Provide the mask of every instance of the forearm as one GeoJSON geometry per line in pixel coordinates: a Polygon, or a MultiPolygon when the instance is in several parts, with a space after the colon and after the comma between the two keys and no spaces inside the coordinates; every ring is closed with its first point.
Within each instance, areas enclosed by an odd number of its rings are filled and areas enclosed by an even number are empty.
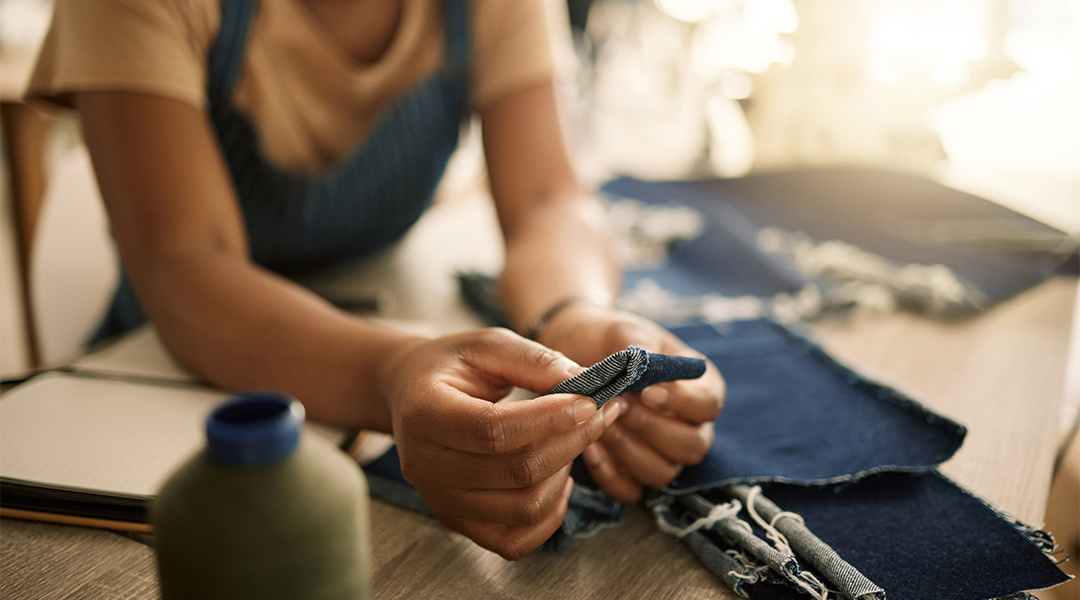
{"type": "Polygon", "coordinates": [[[213,383],[228,389],[272,389],[290,393],[303,402],[312,418],[342,426],[390,431],[390,420],[386,397],[379,388],[380,370],[402,349],[418,340],[341,312],[313,294],[284,279],[231,255],[207,254],[164,259],[135,279],[147,312],[171,352],[181,363],[213,383]]]}
{"type": "Polygon", "coordinates": [[[604,211],[597,201],[573,189],[532,204],[521,224],[515,228],[506,228],[506,257],[500,290],[506,313],[517,332],[525,331],[530,322],[563,300],[579,295],[596,297],[614,296],[620,286],[620,276],[605,221],[604,211]]]}

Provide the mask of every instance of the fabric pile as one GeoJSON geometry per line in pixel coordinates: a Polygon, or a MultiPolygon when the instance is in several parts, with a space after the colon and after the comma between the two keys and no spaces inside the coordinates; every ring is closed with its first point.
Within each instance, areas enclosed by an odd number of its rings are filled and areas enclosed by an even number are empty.
{"type": "MultiPolygon", "coordinates": [[[[914,177],[874,171],[811,171],[702,182],[645,182],[624,177],[603,187],[608,194],[650,206],[651,220],[664,205],[679,210],[675,239],[663,257],[629,272],[621,305],[659,321],[714,363],[724,375],[728,390],[722,417],[715,422],[715,443],[702,463],[685,469],[667,488],[653,492],[646,503],[661,531],[680,538],[720,580],[741,596],[758,599],[977,600],[1032,597],[1026,592],[1054,586],[1069,579],[1056,565],[1052,537],[1003,515],[941,474],[936,468],[962,445],[965,427],[933,412],[896,389],[871,380],[837,362],[801,332],[800,323],[866,305],[868,297],[888,297],[888,307],[910,309],[938,319],[964,318],[1074,265],[1077,244],[1066,235],[979,199],[914,177]],[[688,209],[702,216],[701,228],[689,223],[688,209]]],[[[600,406],[611,398],[658,382],[700,376],[703,365],[630,347],[551,390],[591,395],[600,406]]],[[[544,545],[550,551],[619,523],[628,509],[604,498],[579,459],[571,470],[576,483],[563,527],[544,545]]],[[[404,481],[393,449],[365,467],[373,496],[427,513],[417,493],[404,481]]],[[[458,277],[465,298],[490,324],[505,325],[492,277],[469,272],[458,277]]],[[[654,243],[638,255],[656,256],[654,243]]]]}

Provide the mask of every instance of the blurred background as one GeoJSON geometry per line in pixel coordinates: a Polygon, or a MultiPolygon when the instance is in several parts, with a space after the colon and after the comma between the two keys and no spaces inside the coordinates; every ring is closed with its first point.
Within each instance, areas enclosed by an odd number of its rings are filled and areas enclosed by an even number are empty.
{"type": "MultiPolygon", "coordinates": [[[[836,165],[885,168],[923,176],[992,200],[1074,235],[1080,234],[1080,0],[549,0],[560,43],[556,47],[574,109],[567,114],[579,167],[594,185],[620,174],[652,179],[735,177],[767,170],[836,165]]],[[[34,252],[43,257],[67,253],[87,235],[107,240],[107,229],[75,123],[69,115],[43,114],[21,102],[22,91],[52,11],[52,0],[0,0],[0,89],[4,128],[0,181],[0,371],[5,378],[25,371],[42,349],[28,346],[27,335],[30,240],[19,232],[35,231],[34,252]],[[26,200],[43,204],[40,227],[27,220],[26,200]]],[[[104,302],[115,274],[115,258],[92,239],[77,264],[61,272],[65,284],[85,278],[104,302]]],[[[483,161],[472,135],[448,174],[449,181],[474,181],[483,161]]],[[[62,323],[36,344],[70,344],[83,334],[62,323]]],[[[1077,514],[1073,507],[1071,528],[1075,533],[1077,514]]]]}
{"type": "Polygon", "coordinates": [[[1080,230],[1080,1],[1068,0],[572,0],[576,44],[584,66],[581,83],[586,154],[601,168],[648,178],[736,176],[755,170],[817,165],[850,164],[886,167],[925,175],[1024,210],[1072,233],[1080,230]]]}

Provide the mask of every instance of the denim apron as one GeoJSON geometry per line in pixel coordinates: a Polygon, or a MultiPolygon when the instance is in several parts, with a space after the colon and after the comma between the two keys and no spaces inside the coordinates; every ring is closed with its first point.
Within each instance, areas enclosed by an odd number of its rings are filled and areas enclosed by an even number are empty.
{"type": "MultiPolygon", "coordinates": [[[[267,160],[257,131],[248,116],[235,109],[231,101],[242,73],[249,32],[258,7],[258,0],[224,0],[221,29],[208,54],[207,92],[209,113],[240,205],[254,263],[277,273],[291,275],[369,253],[398,239],[423,213],[458,141],[459,129],[468,112],[470,38],[465,0],[447,0],[444,4],[445,60],[438,71],[400,96],[380,114],[368,138],[351,153],[320,173],[311,174],[280,168],[267,160]]],[[[146,320],[127,275],[122,271],[119,287],[95,341],[130,330],[146,320]]]]}

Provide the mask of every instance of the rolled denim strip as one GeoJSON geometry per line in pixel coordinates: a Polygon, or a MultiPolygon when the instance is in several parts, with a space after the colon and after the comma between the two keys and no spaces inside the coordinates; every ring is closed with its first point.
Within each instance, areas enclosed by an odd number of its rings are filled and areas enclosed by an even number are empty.
{"type": "Polygon", "coordinates": [[[705,359],[649,353],[637,346],[630,346],[625,350],[611,355],[579,374],[556,385],[547,394],[574,393],[592,397],[599,408],[613,398],[625,393],[636,391],[657,383],[686,379],[695,379],[704,374],[706,367],[705,359]]]}
{"type": "MultiPolygon", "coordinates": [[[[716,522],[711,529],[721,535],[726,541],[739,548],[787,579],[793,579],[798,576],[801,570],[795,557],[781,552],[754,534],[752,527],[746,521],[734,516],[716,522]]],[[[714,505],[703,497],[697,494],[689,494],[678,499],[685,504],[694,512],[700,514],[708,514],[714,505]]]]}
{"type": "Polygon", "coordinates": [[[857,600],[885,600],[885,590],[868,579],[856,568],[844,560],[827,544],[811,532],[797,515],[784,512],[773,502],[759,493],[751,494],[754,488],[744,485],[733,485],[723,489],[730,497],[740,500],[750,511],[751,501],[753,509],[768,523],[783,535],[798,558],[813,566],[817,572],[830,581],[843,596],[857,600]]]}
{"type": "Polygon", "coordinates": [[[760,579],[760,574],[749,568],[735,557],[722,550],[700,532],[695,531],[684,537],[683,541],[687,546],[702,562],[706,568],[720,579],[741,597],[750,597],[748,592],[745,588],[746,584],[757,583],[760,579]]]}

